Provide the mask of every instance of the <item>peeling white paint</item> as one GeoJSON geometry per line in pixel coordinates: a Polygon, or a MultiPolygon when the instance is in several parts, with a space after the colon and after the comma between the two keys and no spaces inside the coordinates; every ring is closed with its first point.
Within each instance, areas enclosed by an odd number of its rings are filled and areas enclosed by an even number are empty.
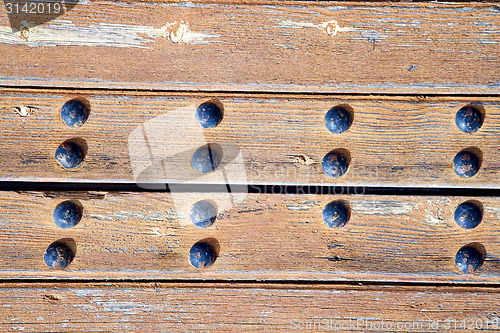
{"type": "Polygon", "coordinates": [[[119,211],[121,212],[114,213],[113,216],[118,219],[122,219],[133,218],[142,220],[159,221],[163,221],[177,219],[177,214],[173,211],[166,211],[165,213],[153,211],[146,214],[140,212],[128,211],[119,211]]]}
{"type": "Polygon", "coordinates": [[[314,24],[309,22],[298,22],[287,20],[279,23],[279,26],[283,28],[295,29],[308,28],[315,28],[319,29],[323,31],[328,35],[333,36],[337,35],[337,33],[342,32],[346,32],[359,30],[358,28],[348,27],[343,27],[339,26],[338,21],[332,20],[318,24],[314,24]]]}
{"type": "Polygon", "coordinates": [[[350,202],[353,213],[357,214],[372,215],[400,215],[407,214],[418,208],[419,204],[415,202],[403,201],[381,200],[362,200],[364,201],[350,202]]]}
{"type": "Polygon", "coordinates": [[[72,291],[76,296],[81,297],[87,297],[92,296],[94,297],[101,296],[101,297],[106,295],[106,293],[104,290],[100,289],[71,289],[71,293],[72,291]]]}
{"type": "Polygon", "coordinates": [[[174,211],[167,211],[164,213],[155,211],[151,211],[147,213],[138,212],[134,211],[120,211],[118,212],[106,212],[110,215],[103,215],[93,214],[89,215],[90,218],[94,218],[100,220],[107,221],[129,219],[135,219],[151,221],[166,221],[178,219],[179,215],[174,211]]]}
{"type": "Polygon", "coordinates": [[[176,233],[171,230],[173,229],[163,226],[161,227],[157,227],[152,229],[152,234],[153,234],[159,237],[172,236],[176,235],[174,234],[176,233]]]}
{"type": "Polygon", "coordinates": [[[443,208],[451,203],[451,200],[448,198],[442,198],[435,200],[427,200],[425,207],[432,207],[439,206],[436,213],[432,210],[426,208],[425,210],[426,218],[420,223],[427,225],[441,227],[448,227],[451,225],[447,222],[448,218],[443,212],[443,208]]]}
{"type": "Polygon", "coordinates": [[[47,25],[36,26],[33,22],[22,21],[20,29],[12,31],[12,27],[4,26],[0,26],[0,43],[15,45],[24,45],[32,47],[75,46],[100,46],[125,48],[129,47],[144,48],[149,48],[148,43],[152,43],[159,38],[165,38],[174,43],[197,44],[207,44],[213,42],[219,42],[213,39],[221,36],[220,35],[207,33],[195,32],[190,29],[190,25],[186,22],[180,22],[168,23],[163,26],[158,28],[146,26],[140,26],[124,24],[118,24],[102,23],[86,26],[79,26],[68,20],[55,20],[47,25]]]}
{"type": "Polygon", "coordinates": [[[92,218],[99,220],[106,221],[112,221],[113,219],[112,217],[108,216],[101,215],[95,214],[90,214],[89,217],[92,218]]]}
{"type": "Polygon", "coordinates": [[[497,217],[498,218],[500,219],[500,207],[497,207],[485,206],[484,209],[486,212],[494,213],[497,217]]]}
{"type": "Polygon", "coordinates": [[[440,205],[447,204],[451,203],[451,200],[448,198],[439,198],[441,199],[433,200],[427,200],[427,204],[430,205],[440,205]]]}
{"type": "Polygon", "coordinates": [[[298,49],[297,47],[283,44],[272,44],[275,46],[280,47],[286,49],[298,49]]]}
{"type": "Polygon", "coordinates": [[[346,32],[358,30],[356,28],[348,27],[340,27],[337,22],[338,21],[333,20],[331,21],[325,22],[319,25],[319,27],[324,29],[325,32],[329,35],[334,36],[339,32],[346,32]]]}
{"type": "Polygon", "coordinates": [[[96,300],[92,299],[89,303],[94,303],[102,308],[103,311],[108,312],[121,312],[128,315],[137,314],[141,312],[150,311],[153,309],[153,305],[132,302],[128,301],[106,300],[108,301],[96,300]]]}
{"type": "Polygon", "coordinates": [[[290,210],[295,211],[304,210],[308,210],[316,206],[319,206],[319,201],[303,201],[298,203],[292,203],[286,204],[287,208],[290,210]]]}
{"type": "Polygon", "coordinates": [[[426,218],[423,222],[422,220],[422,224],[424,224],[432,226],[445,227],[446,227],[450,225],[442,218],[438,216],[437,218],[433,213],[433,212],[426,210],[426,218]]]}
{"type": "Polygon", "coordinates": [[[27,117],[32,114],[35,110],[38,110],[38,108],[31,106],[23,106],[19,107],[15,107],[15,109],[14,109],[17,114],[22,117],[27,117]]]}
{"type": "Polygon", "coordinates": [[[287,21],[282,21],[279,25],[280,27],[287,28],[298,29],[306,27],[309,28],[318,28],[318,26],[312,23],[304,22],[297,22],[286,20],[287,21]]]}

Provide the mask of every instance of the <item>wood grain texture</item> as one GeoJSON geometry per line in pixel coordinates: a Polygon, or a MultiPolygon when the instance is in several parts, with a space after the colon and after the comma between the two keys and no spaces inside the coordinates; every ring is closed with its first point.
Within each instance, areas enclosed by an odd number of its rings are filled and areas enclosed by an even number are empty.
{"type": "Polygon", "coordinates": [[[476,332],[480,331],[497,332],[499,328],[498,289],[490,288],[474,288],[375,286],[319,285],[313,286],[296,285],[200,284],[166,284],[162,283],[142,284],[46,284],[14,284],[0,285],[0,301],[2,308],[0,315],[0,329],[5,332],[57,331],[72,332],[152,331],[161,332],[185,331],[194,332],[312,332],[331,331],[354,332],[476,332]]]}
{"type": "Polygon", "coordinates": [[[473,198],[453,197],[407,197],[339,195],[335,196],[315,195],[195,193],[74,193],[2,192],[0,198],[0,251],[2,255],[0,279],[35,278],[58,279],[159,279],[284,280],[412,282],[481,283],[496,284],[500,283],[500,199],[487,197],[479,198],[484,210],[484,220],[476,229],[464,230],[454,223],[453,214],[457,204],[473,198]],[[43,261],[43,252],[53,241],[70,237],[76,244],[76,258],[65,271],[50,271],[43,261]],[[460,273],[454,263],[456,252],[463,246],[477,241],[485,247],[487,254],[484,264],[477,274],[465,275],[460,273]],[[52,209],[66,198],[78,199],[84,208],[83,220],[72,229],[60,229],[52,221],[52,209]],[[192,244],[208,238],[218,249],[219,255],[213,266],[203,270],[193,268],[187,259],[192,244]],[[218,207],[218,221],[208,229],[197,229],[189,220],[190,205],[200,200],[212,200],[218,207]],[[344,200],[351,209],[351,220],[342,228],[328,228],[322,219],[322,210],[331,200],[344,200]]]}
{"type": "Polygon", "coordinates": [[[496,94],[500,93],[499,42],[500,10],[493,3],[429,3],[281,2],[244,1],[240,3],[199,2],[83,1],[69,12],[55,20],[36,26],[37,18],[18,26],[13,33],[5,10],[0,12],[0,84],[7,86],[114,88],[222,91],[250,91],[433,94],[496,94]]]}
{"type": "Polygon", "coordinates": [[[81,91],[77,94],[64,90],[16,90],[2,89],[0,96],[1,109],[0,136],[0,180],[143,183],[173,183],[177,182],[231,184],[328,184],[356,186],[386,186],[469,187],[500,188],[500,103],[492,98],[433,98],[321,96],[143,93],[81,91]],[[65,171],[54,162],[55,149],[64,141],[72,138],[84,139],[88,148],[83,165],[74,172],[65,171]],[[190,164],[193,151],[207,143],[218,143],[223,156],[221,165],[216,172],[204,175],[196,173],[190,164]],[[74,97],[87,99],[91,108],[89,120],[80,128],[69,128],[59,119],[59,110],[66,101],[74,97]],[[459,178],[452,170],[452,160],[459,151],[473,147],[481,152],[483,161],[479,173],[468,179],[459,178]],[[224,118],[219,126],[210,130],[203,130],[193,116],[198,104],[215,98],[224,105],[224,118]],[[326,129],[323,116],[331,107],[346,104],[353,108],[353,123],[349,130],[341,134],[333,134],[326,129]],[[462,107],[471,103],[485,112],[485,122],[478,132],[471,134],[462,133],[455,124],[455,114],[462,107]],[[322,173],[321,160],[330,150],[347,149],[351,159],[349,168],[343,177],[331,178],[322,173]],[[25,105],[31,114],[22,118],[18,109],[25,105]]]}

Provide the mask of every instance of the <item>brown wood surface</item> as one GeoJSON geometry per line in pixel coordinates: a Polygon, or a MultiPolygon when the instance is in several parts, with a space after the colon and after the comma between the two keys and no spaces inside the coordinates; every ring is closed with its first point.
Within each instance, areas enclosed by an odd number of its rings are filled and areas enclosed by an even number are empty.
{"type": "Polygon", "coordinates": [[[38,283],[34,284],[0,284],[0,330],[7,332],[55,331],[78,332],[154,331],[159,332],[187,331],[192,332],[305,332],[337,331],[346,332],[499,332],[499,289],[470,287],[465,288],[435,287],[321,285],[225,284],[207,284],[133,283],[93,284],[73,283],[67,284],[38,283]]]}
{"type": "Polygon", "coordinates": [[[2,256],[0,278],[9,280],[22,278],[71,279],[171,279],[272,280],[415,282],[469,283],[499,284],[500,280],[500,200],[496,198],[435,197],[339,195],[234,194],[214,193],[74,193],[2,192],[0,198],[0,252],[2,256]],[[76,258],[65,271],[50,271],[43,261],[43,252],[53,241],[70,237],[76,245],[76,258]],[[478,273],[467,275],[460,273],[454,263],[456,252],[464,245],[478,242],[486,248],[486,260],[478,273]],[[83,220],[72,229],[60,229],[52,221],[52,209],[65,198],[78,199],[84,208],[83,220]],[[480,200],[484,210],[484,221],[473,230],[461,229],[453,220],[455,206],[469,199],[480,200]],[[218,249],[219,255],[213,266],[204,270],[194,269],[189,262],[189,250],[195,242],[208,238],[218,249]],[[188,216],[192,204],[199,200],[213,200],[218,207],[218,221],[208,229],[199,229],[192,225],[188,216]],[[331,200],[344,200],[351,209],[351,220],[342,228],[329,229],[322,219],[322,210],[331,200]]]}
{"type": "Polygon", "coordinates": [[[113,88],[226,91],[315,92],[425,94],[429,93],[490,95],[500,93],[499,42],[500,11],[494,3],[433,3],[280,2],[243,1],[239,2],[205,2],[83,1],[72,10],[55,20],[35,26],[44,16],[36,17],[12,30],[5,10],[0,11],[0,84],[6,86],[113,88]]]}
{"type": "Polygon", "coordinates": [[[500,104],[495,98],[440,98],[321,96],[214,94],[134,93],[83,91],[77,94],[64,90],[4,90],[0,91],[1,118],[0,127],[0,180],[94,182],[171,182],[251,184],[311,184],[363,186],[403,186],[500,188],[500,104]],[[55,162],[54,155],[56,149],[64,140],[78,138],[86,141],[88,149],[83,165],[75,171],[65,171],[55,162]],[[218,171],[203,176],[194,171],[190,163],[193,151],[206,143],[219,143],[224,155],[218,171]],[[59,120],[59,110],[66,101],[74,97],[87,99],[91,109],[88,121],[80,128],[69,128],[59,120]],[[453,157],[460,151],[472,147],[482,152],[482,168],[473,178],[461,179],[452,170],[453,157]],[[218,99],[224,105],[224,119],[218,127],[204,131],[193,116],[198,105],[210,99],[218,99]],[[455,114],[461,107],[473,103],[485,112],[485,122],[478,132],[471,134],[462,133],[455,124],[455,114]],[[353,123],[349,130],[341,134],[330,133],[324,125],[324,115],[331,107],[346,104],[353,108],[353,123]],[[346,149],[351,157],[350,166],[344,177],[330,178],[323,173],[321,163],[323,156],[333,149],[346,149]],[[17,111],[24,106],[31,107],[30,115],[23,117],[17,111]]]}

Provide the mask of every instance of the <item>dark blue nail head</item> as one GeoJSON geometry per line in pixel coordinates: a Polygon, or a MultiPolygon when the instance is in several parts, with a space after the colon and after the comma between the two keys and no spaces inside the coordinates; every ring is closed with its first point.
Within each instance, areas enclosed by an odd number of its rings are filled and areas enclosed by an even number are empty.
{"type": "Polygon", "coordinates": [[[480,111],[474,107],[470,106],[465,106],[460,109],[456,114],[455,121],[456,125],[462,132],[469,133],[473,133],[479,130],[483,123],[483,119],[482,115],[480,111]]]}
{"type": "Polygon", "coordinates": [[[466,245],[459,250],[456,255],[455,259],[455,263],[458,268],[462,273],[469,274],[473,273],[479,269],[482,265],[484,261],[484,256],[477,248],[470,245],[466,245]]]}
{"type": "Polygon", "coordinates": [[[198,148],[192,155],[191,163],[192,167],[198,172],[202,174],[205,174],[210,172],[215,171],[220,164],[221,160],[221,155],[216,149],[212,148],[210,144],[198,148]]]}
{"type": "Polygon", "coordinates": [[[196,227],[201,228],[206,228],[210,226],[215,222],[217,214],[217,209],[215,205],[211,201],[207,200],[203,200],[197,202],[192,205],[190,212],[190,218],[192,222],[196,227]]]}
{"type": "Polygon", "coordinates": [[[61,228],[66,229],[76,226],[80,220],[82,216],[82,210],[80,206],[76,202],[68,200],[60,203],[54,208],[53,213],[53,219],[56,225],[61,228]]]}
{"type": "Polygon", "coordinates": [[[351,117],[348,111],[344,108],[340,106],[335,106],[328,111],[325,115],[324,120],[325,118],[325,125],[328,130],[333,133],[339,134],[344,132],[350,127],[351,121],[351,117]]]}
{"type": "Polygon", "coordinates": [[[195,115],[196,120],[198,121],[203,128],[214,128],[221,122],[222,118],[222,111],[217,104],[211,102],[207,102],[200,105],[197,109],[195,115]]]}
{"type": "Polygon", "coordinates": [[[74,253],[69,246],[62,242],[57,241],[53,243],[45,250],[44,257],[44,261],[49,268],[53,270],[62,270],[69,266],[72,261],[74,257],[74,253]]]}
{"type": "Polygon", "coordinates": [[[338,201],[328,203],[323,210],[322,216],[324,221],[328,227],[333,228],[340,228],[344,226],[348,222],[349,218],[349,211],[347,207],[343,203],[338,201]]]}
{"type": "Polygon", "coordinates": [[[458,205],[456,209],[454,214],[454,218],[457,224],[461,227],[466,229],[470,229],[474,228],[479,225],[482,220],[482,212],[480,208],[475,204],[471,202],[465,202],[458,205]]]}
{"type": "Polygon", "coordinates": [[[57,148],[55,154],[55,158],[59,165],[65,169],[74,169],[81,165],[83,161],[84,156],[84,152],[82,148],[75,142],[69,141],[65,141],[57,148]]]}
{"type": "Polygon", "coordinates": [[[464,151],[457,154],[453,160],[453,169],[456,174],[460,177],[464,178],[468,178],[472,177],[479,171],[480,165],[478,157],[474,154],[470,152],[466,152],[464,151]]]}
{"type": "Polygon", "coordinates": [[[196,268],[204,268],[210,266],[214,263],[216,254],[214,248],[210,244],[203,242],[195,243],[190,250],[190,264],[196,268]]]}
{"type": "Polygon", "coordinates": [[[77,99],[72,100],[68,101],[61,107],[60,112],[60,118],[67,126],[72,127],[78,127],[83,125],[86,121],[88,117],[88,110],[85,104],[81,101],[77,99]]]}
{"type": "Polygon", "coordinates": [[[347,159],[342,153],[335,151],[331,151],[325,155],[322,161],[322,169],[325,174],[330,177],[336,178],[342,176],[346,172],[348,168],[348,164],[347,159]]]}

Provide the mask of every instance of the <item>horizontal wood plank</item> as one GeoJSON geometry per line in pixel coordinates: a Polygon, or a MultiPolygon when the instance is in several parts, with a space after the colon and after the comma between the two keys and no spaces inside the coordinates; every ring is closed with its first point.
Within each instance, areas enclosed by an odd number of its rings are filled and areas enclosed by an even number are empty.
{"type": "Polygon", "coordinates": [[[281,184],[315,184],[361,186],[403,186],[500,188],[500,102],[493,98],[439,98],[319,96],[141,93],[83,91],[76,93],[64,90],[16,90],[2,89],[0,96],[2,112],[0,126],[0,181],[42,181],[142,183],[281,184]],[[86,141],[87,153],[82,166],[74,171],[65,171],[55,161],[54,155],[58,146],[66,140],[75,139],[86,141]],[[191,166],[191,156],[197,148],[208,143],[218,144],[223,156],[221,165],[216,172],[200,175],[191,166]],[[70,128],[62,123],[59,117],[60,106],[72,98],[85,98],[90,106],[90,117],[82,127],[70,128]],[[224,107],[224,119],[215,129],[203,130],[193,116],[198,105],[212,99],[218,100],[224,107]],[[452,170],[452,160],[462,149],[473,149],[482,160],[480,171],[472,178],[460,178],[452,170]],[[462,133],[455,124],[455,114],[461,108],[472,103],[484,112],[484,124],[475,134],[462,133]],[[333,134],[326,129],[324,119],[326,112],[338,104],[352,107],[353,123],[343,134],[333,134]],[[350,166],[343,177],[331,178],[323,173],[321,163],[324,156],[333,149],[344,149],[350,157],[350,166]]]}
{"type": "Polygon", "coordinates": [[[498,300],[499,294],[498,289],[490,288],[409,287],[395,286],[298,285],[198,284],[170,284],[166,283],[136,284],[44,284],[0,284],[0,329],[7,332],[56,331],[73,332],[77,331],[98,332],[150,330],[160,332],[182,331],[197,332],[291,332],[295,331],[304,332],[336,331],[349,332],[430,332],[442,331],[465,332],[478,331],[497,332],[499,328],[498,300]]]}
{"type": "Polygon", "coordinates": [[[222,91],[241,91],[435,94],[500,94],[499,43],[500,12],[494,3],[432,3],[280,2],[263,2],[257,1],[227,2],[127,1],[82,1],[65,15],[44,23],[45,15],[15,16],[13,32],[5,9],[0,12],[0,85],[7,86],[114,88],[222,91]]]}
{"type": "Polygon", "coordinates": [[[463,229],[454,222],[453,215],[457,205],[473,198],[455,197],[340,195],[334,196],[319,195],[192,193],[162,193],[78,192],[72,193],[2,192],[0,198],[0,252],[2,256],[0,278],[7,279],[59,278],[76,279],[204,279],[227,280],[288,280],[471,283],[499,284],[500,277],[500,199],[488,197],[476,198],[483,206],[485,220],[474,229],[463,229]],[[71,238],[76,245],[76,257],[65,271],[52,271],[43,262],[43,252],[53,241],[71,238]],[[460,248],[470,243],[481,243],[486,251],[485,263],[476,274],[463,274],[455,267],[455,255],[460,248]],[[84,211],[82,222],[70,229],[59,229],[52,220],[52,211],[57,204],[68,198],[80,201],[84,211]],[[218,250],[219,254],[213,266],[202,270],[193,268],[189,262],[189,250],[193,244],[207,238],[218,250]],[[212,200],[218,208],[218,219],[210,228],[200,229],[191,224],[189,214],[192,204],[200,200],[212,200]],[[344,200],[351,211],[351,218],[343,228],[328,228],[322,219],[322,210],[332,200],[344,200]]]}

